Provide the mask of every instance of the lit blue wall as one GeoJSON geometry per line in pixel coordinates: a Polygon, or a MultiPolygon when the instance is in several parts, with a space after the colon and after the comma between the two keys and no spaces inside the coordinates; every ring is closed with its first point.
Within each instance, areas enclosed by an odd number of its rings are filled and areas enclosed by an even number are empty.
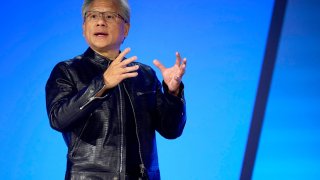
{"type": "MultiPolygon", "coordinates": [[[[137,1],[131,0],[132,20],[130,35],[122,47],[132,47],[131,55],[137,55],[141,62],[151,65],[154,58],[158,58],[166,65],[171,65],[175,59],[174,53],[178,50],[188,59],[188,68],[184,79],[186,90],[188,121],[183,135],[178,140],[166,140],[158,135],[159,160],[163,179],[218,179],[222,180],[239,178],[251,115],[271,16],[273,1],[260,0],[256,1],[242,0],[221,1],[217,0],[193,0],[137,1]]],[[[2,25],[0,40],[0,77],[1,87],[0,140],[1,144],[0,163],[0,178],[5,179],[63,179],[66,160],[66,148],[61,135],[50,128],[46,113],[44,87],[51,70],[56,63],[82,53],[87,47],[82,35],[81,26],[82,22],[80,10],[81,4],[80,0],[56,1],[13,1],[4,1],[0,12],[2,25]]],[[[319,131],[319,124],[316,120],[319,114],[317,91],[319,87],[316,82],[319,78],[317,56],[314,44],[319,41],[319,31],[313,30],[315,39],[303,38],[297,39],[293,42],[311,43],[311,49],[289,44],[290,50],[286,50],[288,43],[281,44],[280,56],[285,53],[298,60],[278,62],[266,118],[257,164],[255,175],[256,179],[267,178],[266,174],[282,170],[277,166],[271,166],[282,152],[274,152],[273,130],[278,133],[287,132],[282,141],[290,140],[291,145],[302,145],[299,140],[309,143],[302,153],[308,153],[307,164],[319,169],[319,131]],[[287,107],[279,109],[278,97],[287,97],[280,101],[293,100],[286,103],[287,107]],[[310,58],[300,58],[298,49],[303,51],[310,58]],[[297,88],[295,92],[290,88],[292,94],[285,93],[290,86],[297,88]],[[295,84],[297,79],[304,85],[312,87],[312,89],[295,84]],[[289,75],[280,73],[287,71],[287,63],[291,69],[289,75]],[[301,134],[294,134],[295,130],[303,126],[301,134]],[[268,159],[270,151],[276,153],[272,160],[268,159]],[[304,117],[307,121],[310,125],[302,124],[304,117]],[[289,54],[293,48],[295,55],[289,54]],[[293,98],[297,95],[309,95],[293,98]],[[297,113],[288,115],[293,110],[297,113]],[[295,136],[288,136],[289,132],[295,136]],[[302,135],[306,138],[301,140],[302,135]]],[[[300,152],[297,150],[283,159],[283,163],[295,161],[300,152]]],[[[295,169],[286,168],[287,175],[295,171],[295,169]]],[[[318,17],[318,13],[314,10],[314,15],[318,17]]],[[[292,168],[300,168],[299,164],[292,168]]],[[[309,172],[304,170],[301,174],[309,172]]]]}
{"type": "Polygon", "coordinates": [[[320,175],[320,74],[320,48],[319,44],[320,40],[320,1],[304,0],[288,0],[287,8],[274,74],[263,128],[253,178],[258,180],[267,179],[319,179],[320,175]]]}

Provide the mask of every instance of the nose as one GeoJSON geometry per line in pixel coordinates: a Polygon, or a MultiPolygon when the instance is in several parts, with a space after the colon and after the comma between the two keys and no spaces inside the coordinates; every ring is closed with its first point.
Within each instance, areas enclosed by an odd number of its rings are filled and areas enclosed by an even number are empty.
{"type": "Polygon", "coordinates": [[[100,14],[98,19],[97,22],[97,26],[106,26],[107,24],[105,20],[101,14],[100,14]]]}

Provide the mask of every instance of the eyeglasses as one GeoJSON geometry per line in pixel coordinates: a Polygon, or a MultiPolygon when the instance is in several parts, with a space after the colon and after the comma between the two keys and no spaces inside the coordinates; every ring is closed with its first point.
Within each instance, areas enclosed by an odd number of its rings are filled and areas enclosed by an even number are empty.
{"type": "Polygon", "coordinates": [[[85,20],[91,21],[92,22],[96,22],[98,21],[100,17],[104,19],[103,20],[109,23],[112,23],[117,22],[117,21],[119,18],[123,20],[125,22],[127,22],[122,16],[114,12],[110,12],[106,11],[107,12],[93,11],[87,11],[85,14],[85,20]]]}

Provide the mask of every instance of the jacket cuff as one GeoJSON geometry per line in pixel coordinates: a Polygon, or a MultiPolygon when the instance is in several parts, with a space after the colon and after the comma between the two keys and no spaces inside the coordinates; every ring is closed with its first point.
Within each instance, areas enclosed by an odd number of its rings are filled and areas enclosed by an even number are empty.
{"type": "Polygon", "coordinates": [[[162,80],[162,84],[165,96],[172,100],[175,99],[179,98],[183,103],[185,103],[184,92],[184,86],[183,82],[181,82],[179,88],[179,92],[177,96],[174,95],[170,93],[169,94],[169,90],[167,84],[163,81],[162,80]]]}

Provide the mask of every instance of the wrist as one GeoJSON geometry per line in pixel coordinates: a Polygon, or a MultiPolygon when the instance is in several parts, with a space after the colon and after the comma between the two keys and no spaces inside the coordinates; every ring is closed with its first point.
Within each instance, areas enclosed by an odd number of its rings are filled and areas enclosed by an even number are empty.
{"type": "Polygon", "coordinates": [[[180,88],[176,88],[178,89],[171,91],[172,90],[167,91],[169,92],[169,94],[176,96],[178,96],[180,91],[180,88]]]}

